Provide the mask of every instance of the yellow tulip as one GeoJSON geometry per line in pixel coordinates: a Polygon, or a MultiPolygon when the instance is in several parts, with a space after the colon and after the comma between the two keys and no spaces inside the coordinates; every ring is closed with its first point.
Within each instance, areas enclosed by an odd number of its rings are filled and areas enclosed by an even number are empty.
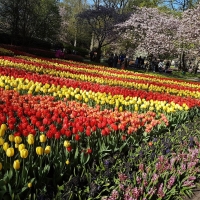
{"type": "Polygon", "coordinates": [[[1,161],[0,163],[0,171],[2,170],[2,166],[3,168],[1,161]]]}
{"type": "Polygon", "coordinates": [[[6,131],[7,129],[7,125],[5,124],[1,124],[1,125],[0,129],[6,131]]]}
{"type": "Polygon", "coordinates": [[[29,134],[28,137],[29,138],[34,138],[34,135],[33,134],[29,134]]]}
{"type": "Polygon", "coordinates": [[[20,167],[20,161],[19,160],[15,160],[13,164],[13,168],[16,170],[18,170],[20,167]]]}
{"type": "Polygon", "coordinates": [[[31,188],[32,187],[32,183],[30,183],[32,182],[28,183],[28,188],[31,188]]]}
{"type": "Polygon", "coordinates": [[[14,139],[14,140],[16,144],[20,144],[22,142],[22,138],[20,136],[16,136],[14,139]]]}
{"type": "Polygon", "coordinates": [[[51,147],[50,146],[46,146],[44,152],[45,154],[49,154],[51,150],[51,147]]]}
{"type": "Polygon", "coordinates": [[[30,145],[34,144],[34,137],[28,137],[27,139],[27,143],[30,145]]]}
{"type": "Polygon", "coordinates": [[[68,165],[70,163],[69,160],[66,160],[66,164],[68,165]]]}
{"type": "Polygon", "coordinates": [[[8,141],[7,143],[6,141],[3,145],[4,152],[5,151],[9,148],[9,146],[8,141]]]}
{"type": "Polygon", "coordinates": [[[25,149],[25,145],[23,144],[19,144],[18,146],[18,150],[21,151],[23,149],[25,149]]]}
{"type": "Polygon", "coordinates": [[[27,158],[28,156],[28,150],[26,149],[22,149],[20,152],[21,159],[22,158],[27,158]]]}
{"type": "Polygon", "coordinates": [[[40,134],[40,142],[42,143],[46,142],[47,138],[43,133],[41,136],[40,134]]]}
{"type": "Polygon", "coordinates": [[[65,140],[64,143],[64,147],[66,147],[66,148],[72,145],[71,144],[69,141],[65,140]]]}
{"type": "Polygon", "coordinates": [[[39,147],[36,147],[36,151],[37,155],[42,155],[44,151],[42,147],[41,146],[37,146],[39,147]]]}
{"type": "Polygon", "coordinates": [[[9,135],[9,140],[10,142],[14,142],[14,135],[9,134],[11,135],[9,135]]]}
{"type": "Polygon", "coordinates": [[[0,145],[1,147],[4,143],[4,140],[1,136],[0,138],[0,145]]]}
{"type": "Polygon", "coordinates": [[[15,144],[15,148],[18,148],[19,145],[17,144],[15,144]]]}
{"type": "Polygon", "coordinates": [[[4,129],[0,129],[0,135],[1,137],[5,135],[5,130],[4,129]]]}
{"type": "Polygon", "coordinates": [[[6,151],[7,158],[8,157],[12,157],[14,154],[14,148],[10,147],[12,148],[8,148],[6,151]]]}

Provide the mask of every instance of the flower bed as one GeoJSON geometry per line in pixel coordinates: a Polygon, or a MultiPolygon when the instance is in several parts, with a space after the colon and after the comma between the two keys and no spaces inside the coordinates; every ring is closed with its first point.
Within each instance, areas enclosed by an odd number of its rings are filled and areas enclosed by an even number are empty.
{"type": "Polygon", "coordinates": [[[190,133],[193,140],[192,146],[188,141],[189,134],[184,135],[181,142],[176,138],[178,134],[167,133],[167,130],[173,131],[177,124],[192,120],[195,115],[199,115],[200,95],[200,84],[193,82],[186,82],[174,79],[113,69],[109,69],[105,67],[87,65],[76,62],[53,59],[40,59],[25,57],[0,57],[0,151],[1,155],[0,160],[0,198],[24,199],[44,195],[48,198],[54,197],[72,199],[131,199],[168,199],[180,195],[190,195],[199,174],[198,167],[199,146],[197,133],[190,133]],[[161,141],[166,140],[168,136],[170,141],[164,147],[161,141]]]}

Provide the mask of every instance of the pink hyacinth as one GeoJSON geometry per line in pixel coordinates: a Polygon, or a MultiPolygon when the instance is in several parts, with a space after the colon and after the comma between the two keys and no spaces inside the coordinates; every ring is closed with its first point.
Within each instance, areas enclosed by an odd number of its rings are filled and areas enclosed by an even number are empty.
{"type": "Polygon", "coordinates": [[[163,183],[161,183],[158,189],[158,193],[157,194],[159,198],[161,198],[165,196],[165,194],[163,190],[163,183]]]}
{"type": "Polygon", "coordinates": [[[175,176],[171,176],[168,182],[168,186],[167,184],[168,189],[171,189],[172,185],[173,186],[176,179],[176,177],[175,176]]]}

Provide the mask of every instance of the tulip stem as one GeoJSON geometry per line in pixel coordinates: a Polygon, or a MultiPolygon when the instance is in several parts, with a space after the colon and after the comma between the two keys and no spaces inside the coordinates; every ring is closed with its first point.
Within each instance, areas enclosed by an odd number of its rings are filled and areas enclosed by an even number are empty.
{"type": "Polygon", "coordinates": [[[22,174],[22,178],[25,179],[24,174],[24,158],[23,161],[23,165],[22,174]]]}

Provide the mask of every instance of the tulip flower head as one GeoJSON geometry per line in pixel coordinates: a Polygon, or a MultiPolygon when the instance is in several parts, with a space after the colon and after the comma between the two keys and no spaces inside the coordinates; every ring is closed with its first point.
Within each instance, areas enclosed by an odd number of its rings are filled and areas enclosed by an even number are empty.
{"type": "Polygon", "coordinates": [[[14,154],[14,148],[11,147],[7,149],[6,152],[7,157],[12,157],[14,154]]]}
{"type": "Polygon", "coordinates": [[[6,131],[7,129],[7,125],[5,124],[1,124],[1,125],[0,129],[6,131]]]}
{"type": "Polygon", "coordinates": [[[16,170],[20,169],[20,161],[19,160],[15,160],[13,164],[13,168],[16,170]]]}
{"type": "Polygon", "coordinates": [[[22,138],[20,136],[16,136],[14,139],[14,140],[16,144],[20,144],[22,142],[22,138]]]}
{"type": "Polygon", "coordinates": [[[9,147],[8,141],[7,143],[6,141],[3,145],[3,150],[6,151],[9,147]]]}
{"type": "Polygon", "coordinates": [[[70,163],[68,159],[67,158],[66,163],[68,165],[70,163]]]}
{"type": "Polygon", "coordinates": [[[50,146],[46,146],[44,152],[45,154],[49,154],[51,151],[51,147],[50,146]]]}
{"type": "Polygon", "coordinates": [[[28,183],[28,188],[31,188],[32,187],[32,183],[30,183],[32,182],[28,183]]]}
{"type": "Polygon", "coordinates": [[[39,147],[36,147],[36,151],[37,155],[43,155],[44,150],[41,146],[37,146],[39,147]]]}
{"type": "Polygon", "coordinates": [[[34,144],[34,137],[28,137],[27,139],[27,143],[30,145],[34,144]]]}
{"type": "Polygon", "coordinates": [[[45,135],[43,134],[41,135],[40,136],[40,142],[42,143],[46,142],[47,139],[45,135]]]}
{"type": "Polygon", "coordinates": [[[22,149],[20,152],[21,159],[22,158],[27,158],[28,156],[28,150],[26,149],[22,149]]]}
{"type": "Polygon", "coordinates": [[[0,145],[1,147],[4,143],[4,140],[1,136],[0,138],[0,145]]]}
{"type": "Polygon", "coordinates": [[[25,145],[23,144],[19,144],[18,146],[18,150],[21,151],[23,149],[25,149],[25,145]]]}
{"type": "Polygon", "coordinates": [[[1,129],[0,130],[0,137],[3,137],[5,134],[5,130],[1,129]]]}
{"type": "Polygon", "coordinates": [[[66,140],[64,142],[64,147],[68,148],[69,147],[71,146],[70,142],[66,140]]]}
{"type": "Polygon", "coordinates": [[[10,134],[9,136],[9,140],[10,142],[14,142],[14,135],[10,134]]]}

